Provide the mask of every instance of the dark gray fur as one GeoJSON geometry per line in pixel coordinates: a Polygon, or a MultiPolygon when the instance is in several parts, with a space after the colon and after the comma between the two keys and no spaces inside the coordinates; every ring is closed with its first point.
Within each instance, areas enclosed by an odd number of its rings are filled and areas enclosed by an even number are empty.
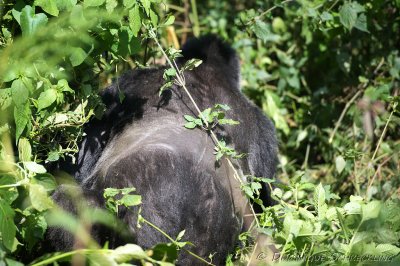
{"type": "MultiPolygon", "coordinates": [[[[81,145],[75,176],[91,205],[102,206],[104,202],[101,197],[104,189],[108,187],[121,188],[134,186],[143,198],[142,209],[143,217],[158,226],[172,237],[176,237],[180,231],[186,230],[183,240],[192,242],[195,246],[191,248],[193,252],[205,258],[214,253],[213,264],[222,265],[228,253],[232,251],[237,237],[242,229],[242,218],[237,206],[246,202],[237,188],[231,189],[232,174],[224,159],[219,164],[215,162],[214,144],[206,132],[199,129],[189,130],[184,128],[184,114],[196,116],[196,111],[188,97],[181,88],[174,87],[159,96],[158,91],[163,83],[163,69],[133,70],[119,78],[117,83],[105,90],[102,97],[108,109],[103,118],[89,123],[86,129],[86,136],[81,145]],[[119,101],[118,90],[124,93],[125,97],[123,104],[119,101]]],[[[201,110],[213,106],[217,103],[229,105],[232,110],[227,112],[227,117],[241,122],[239,126],[218,126],[216,133],[239,152],[248,154],[245,158],[235,161],[236,166],[242,173],[272,178],[274,176],[277,157],[277,144],[273,125],[256,106],[248,101],[239,90],[240,75],[238,59],[233,50],[213,36],[207,36],[187,43],[183,50],[184,58],[177,62],[181,65],[190,58],[200,58],[204,62],[192,71],[185,71],[186,85],[201,110]]],[[[145,249],[161,242],[169,242],[158,232],[145,224],[140,230],[136,226],[137,216],[132,212],[122,212],[121,218],[129,227],[134,241],[145,249]]],[[[72,248],[74,238],[58,228],[50,228],[46,238],[55,250],[72,248]]],[[[198,260],[182,251],[177,263],[183,265],[194,265],[201,264],[198,260]]],[[[55,193],[56,201],[69,210],[73,209],[70,201],[65,198],[65,194],[60,190],[55,193]]],[[[101,242],[112,239],[98,230],[93,232],[94,238],[101,242]]],[[[270,204],[266,189],[264,190],[266,203],[270,204]]],[[[119,244],[124,241],[118,239],[110,244],[119,244]]]]}

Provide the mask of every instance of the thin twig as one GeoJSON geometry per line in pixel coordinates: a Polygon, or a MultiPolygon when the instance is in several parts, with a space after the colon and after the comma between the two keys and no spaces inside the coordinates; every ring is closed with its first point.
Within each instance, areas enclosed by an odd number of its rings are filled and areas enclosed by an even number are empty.
{"type": "Polygon", "coordinates": [[[387,130],[388,125],[391,120],[394,113],[396,110],[397,104],[398,103],[394,104],[393,109],[386,123],[383,131],[381,135],[375,150],[373,155],[371,161],[373,161],[377,153],[382,142],[387,130]]]}
{"type": "Polygon", "coordinates": [[[346,103],[345,107],[342,112],[340,116],[338,121],[337,122],[333,131],[329,139],[329,143],[332,143],[334,137],[347,111],[350,107],[352,104],[358,97],[363,91],[364,90],[359,90],[350,100],[350,101],[346,103]]]}
{"type": "MultiPolygon", "coordinates": [[[[151,29],[149,29],[150,35],[154,40],[157,45],[166,59],[170,67],[175,69],[177,74],[176,77],[178,83],[183,89],[189,98],[196,110],[199,116],[204,123],[207,129],[208,127],[209,129],[209,124],[207,120],[203,115],[203,114],[190,93],[186,86],[185,81],[176,65],[169,58],[167,55],[156,37],[155,32],[151,29]]],[[[234,166],[231,160],[227,157],[226,158],[227,162],[234,172],[235,179],[237,179],[242,186],[243,183],[241,177],[234,166]]],[[[221,145],[217,137],[211,128],[209,131],[212,139],[219,148],[221,145]]],[[[248,203],[253,214],[255,220],[258,227],[260,226],[258,219],[256,215],[253,207],[248,200],[248,203]]]]}
{"type": "Polygon", "coordinates": [[[294,0],[286,0],[284,1],[278,5],[275,5],[272,7],[263,12],[259,15],[251,19],[247,24],[248,25],[252,23],[257,20],[258,20],[267,14],[271,12],[275,9],[282,6],[279,6],[285,4],[289,2],[296,1],[294,0]]]}

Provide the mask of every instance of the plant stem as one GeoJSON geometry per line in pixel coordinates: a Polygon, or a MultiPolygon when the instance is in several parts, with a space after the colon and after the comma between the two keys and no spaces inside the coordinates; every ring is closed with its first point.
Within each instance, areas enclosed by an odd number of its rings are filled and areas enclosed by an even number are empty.
{"type": "MultiPolygon", "coordinates": [[[[165,232],[157,226],[152,223],[146,219],[142,216],[141,217],[142,221],[143,221],[147,224],[152,227],[163,235],[176,246],[178,246],[176,241],[165,232]]],[[[185,248],[182,248],[183,250],[192,256],[205,263],[208,265],[209,265],[216,266],[203,258],[196,254],[190,251],[185,248]]]]}
{"type": "Polygon", "coordinates": [[[332,143],[334,137],[347,111],[350,107],[352,104],[358,97],[363,91],[364,90],[359,90],[350,100],[350,101],[346,103],[345,107],[342,112],[340,116],[338,121],[337,122],[333,131],[329,139],[329,143],[332,143]]]}
{"type": "Polygon", "coordinates": [[[247,24],[248,25],[255,22],[257,20],[261,18],[267,14],[271,12],[278,7],[281,7],[279,6],[285,4],[289,2],[296,1],[294,0],[286,0],[281,3],[280,4],[280,5],[275,5],[272,7],[263,12],[259,15],[250,20],[247,24]]]}
{"type": "Polygon", "coordinates": [[[193,17],[193,32],[196,37],[198,37],[200,34],[200,30],[198,16],[196,0],[191,0],[192,11],[193,17]]]}

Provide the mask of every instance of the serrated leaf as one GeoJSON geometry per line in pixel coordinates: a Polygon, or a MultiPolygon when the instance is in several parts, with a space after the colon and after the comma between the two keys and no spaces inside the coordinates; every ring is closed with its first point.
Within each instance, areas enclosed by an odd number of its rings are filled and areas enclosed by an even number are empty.
{"type": "Polygon", "coordinates": [[[396,246],[389,244],[380,244],[376,246],[376,248],[378,252],[387,256],[395,256],[399,254],[400,252],[400,248],[396,246]]]}
{"type": "Polygon", "coordinates": [[[46,171],[45,167],[35,162],[24,162],[24,166],[27,167],[25,168],[32,172],[41,174],[46,173],[46,171]]]}
{"type": "Polygon", "coordinates": [[[354,26],[356,28],[359,30],[369,33],[368,29],[367,28],[367,18],[365,14],[360,14],[357,18],[356,22],[354,26]]]}
{"type": "Polygon", "coordinates": [[[148,17],[150,14],[150,7],[151,3],[150,0],[140,0],[141,3],[143,7],[144,8],[147,15],[148,17]]]}
{"type": "Polygon", "coordinates": [[[74,48],[73,48],[72,52],[69,58],[71,63],[74,67],[79,65],[82,64],[87,57],[88,56],[86,52],[81,48],[80,47],[76,47],[74,48]]]}
{"type": "Polygon", "coordinates": [[[333,20],[333,15],[332,17],[331,13],[324,11],[320,16],[322,21],[328,21],[333,20]]]}
{"type": "Polygon", "coordinates": [[[343,208],[346,212],[348,214],[361,214],[361,207],[360,203],[356,202],[348,202],[343,208]]]}
{"type": "Polygon", "coordinates": [[[46,190],[42,185],[36,184],[30,184],[29,189],[29,195],[32,205],[35,209],[39,211],[43,211],[52,208],[54,204],[50,197],[48,195],[46,190]]]}
{"type": "Polygon", "coordinates": [[[187,120],[189,122],[193,122],[196,118],[193,117],[189,115],[184,115],[185,120],[187,120]]]}
{"type": "Polygon", "coordinates": [[[19,106],[15,106],[14,111],[14,119],[16,126],[16,130],[15,134],[16,140],[18,140],[24,130],[27,126],[30,120],[31,110],[30,112],[30,107],[28,103],[24,104],[26,105],[19,106]]]}
{"type": "Polygon", "coordinates": [[[165,20],[163,24],[165,25],[163,26],[168,26],[173,24],[175,20],[175,17],[172,15],[168,15],[167,19],[165,20]]]}
{"type": "Polygon", "coordinates": [[[254,26],[253,30],[257,37],[262,40],[267,40],[268,36],[270,33],[270,32],[266,23],[260,20],[256,20],[254,26]]]}
{"type": "Polygon", "coordinates": [[[48,173],[43,173],[45,174],[36,174],[33,178],[32,180],[34,184],[38,184],[42,186],[47,191],[52,191],[56,189],[57,187],[57,183],[53,175],[52,175],[48,173]]]}
{"type": "Polygon", "coordinates": [[[118,4],[117,0],[106,0],[106,10],[110,13],[112,13],[117,6],[118,4]]]}
{"type": "Polygon", "coordinates": [[[339,12],[340,20],[340,21],[344,27],[350,30],[353,28],[356,23],[357,19],[357,11],[350,2],[345,2],[342,7],[341,7],[339,12]]]}
{"type": "Polygon", "coordinates": [[[21,138],[18,143],[19,160],[23,162],[27,162],[31,161],[32,151],[30,143],[26,138],[21,138]]]}
{"type": "Polygon", "coordinates": [[[197,126],[196,123],[192,122],[187,122],[189,123],[185,123],[184,127],[190,129],[196,128],[195,127],[197,126]]]}
{"type": "Polygon", "coordinates": [[[25,104],[28,100],[29,95],[29,91],[27,87],[24,84],[22,80],[23,79],[17,79],[15,80],[14,80],[11,86],[11,91],[12,99],[15,105],[20,106],[25,104]]]}
{"type": "Polygon", "coordinates": [[[158,23],[158,16],[151,8],[149,12],[149,13],[151,21],[154,27],[157,27],[158,23]]]}
{"type": "Polygon", "coordinates": [[[135,3],[136,5],[136,0],[123,0],[123,3],[124,7],[129,8],[131,8],[135,3]]]}
{"type": "Polygon", "coordinates": [[[86,8],[87,7],[94,7],[102,5],[105,1],[106,0],[84,0],[83,6],[86,8]]]}
{"type": "Polygon", "coordinates": [[[48,107],[56,101],[57,97],[57,91],[54,89],[47,89],[41,93],[38,99],[38,109],[39,111],[43,109],[48,107]]]}
{"type": "Polygon", "coordinates": [[[65,11],[63,10],[70,11],[71,11],[74,6],[76,6],[77,2],[77,0],[56,0],[57,6],[57,8],[61,11],[65,11]]]}
{"type": "Polygon", "coordinates": [[[175,77],[176,75],[176,70],[174,68],[170,68],[168,69],[167,69],[164,71],[165,75],[172,77],[175,77]]]}
{"type": "Polygon", "coordinates": [[[325,202],[326,198],[325,197],[325,191],[321,183],[315,188],[314,196],[314,200],[315,208],[316,208],[319,220],[321,220],[325,218],[326,210],[327,210],[327,206],[325,202]]]}
{"type": "Polygon", "coordinates": [[[346,162],[342,156],[337,156],[335,160],[336,169],[339,174],[342,172],[346,165],[346,162]]]}
{"type": "Polygon", "coordinates": [[[362,221],[366,221],[368,220],[377,218],[379,216],[382,206],[381,202],[377,201],[373,201],[369,202],[365,205],[362,206],[362,221]]]}
{"type": "Polygon", "coordinates": [[[58,8],[55,0],[35,0],[35,2],[34,2],[36,6],[40,6],[44,11],[53,16],[58,16],[59,12],[59,10],[58,8]]]}
{"type": "Polygon", "coordinates": [[[74,93],[74,91],[70,88],[67,80],[63,79],[62,79],[57,82],[57,88],[59,88],[62,90],[60,91],[74,93]]]}
{"type": "Polygon", "coordinates": [[[41,13],[35,14],[34,8],[30,7],[32,6],[27,5],[21,10],[20,19],[20,24],[22,32],[22,35],[25,36],[31,35],[40,27],[46,24],[48,20],[47,16],[43,13],[41,13]]]}
{"type": "Polygon", "coordinates": [[[15,213],[11,206],[2,199],[0,197],[0,231],[2,240],[2,244],[9,250],[11,251],[13,248],[14,240],[16,232],[16,227],[14,223],[14,219],[15,213]]]}
{"type": "Polygon", "coordinates": [[[124,262],[129,261],[134,259],[139,260],[144,259],[148,257],[147,255],[140,246],[133,244],[127,244],[123,246],[121,246],[113,250],[110,250],[109,256],[118,263],[120,262],[124,262]]]}
{"type": "Polygon", "coordinates": [[[142,201],[140,200],[142,199],[140,195],[134,195],[126,194],[119,200],[119,204],[120,202],[122,206],[123,205],[127,207],[135,206],[140,205],[142,201]]]}
{"type": "Polygon", "coordinates": [[[137,37],[138,35],[138,33],[141,28],[141,18],[139,8],[137,5],[130,9],[128,14],[129,24],[130,27],[134,36],[137,37]]]}
{"type": "Polygon", "coordinates": [[[237,125],[241,123],[240,122],[235,120],[229,119],[220,119],[218,120],[219,124],[237,125]]]}

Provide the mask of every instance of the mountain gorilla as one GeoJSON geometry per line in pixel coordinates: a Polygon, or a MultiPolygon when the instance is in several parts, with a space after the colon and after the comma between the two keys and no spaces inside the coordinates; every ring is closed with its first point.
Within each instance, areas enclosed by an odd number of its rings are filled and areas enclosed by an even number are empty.
{"type": "MultiPolygon", "coordinates": [[[[184,114],[197,116],[197,112],[187,94],[176,85],[159,95],[159,89],[164,82],[163,77],[164,68],[131,71],[124,75],[114,84],[104,91],[102,97],[107,109],[101,120],[92,120],[85,129],[86,135],[81,144],[74,175],[83,192],[87,205],[104,207],[103,193],[105,188],[121,188],[134,187],[142,197],[141,215],[174,238],[185,229],[183,240],[194,243],[187,249],[204,258],[214,253],[213,263],[217,265],[224,264],[225,258],[233,249],[237,237],[244,226],[244,214],[251,214],[247,201],[240,191],[240,186],[224,157],[217,163],[214,153],[215,144],[207,132],[198,128],[191,130],[185,128],[184,114]],[[118,95],[122,92],[126,98],[121,102],[118,95]]],[[[199,58],[204,62],[192,71],[184,71],[186,85],[201,111],[218,103],[230,106],[232,110],[227,112],[227,116],[241,123],[235,126],[217,126],[214,131],[220,139],[224,139],[228,145],[246,156],[233,161],[238,172],[255,176],[270,177],[274,175],[277,158],[277,144],[273,125],[256,106],[249,102],[240,91],[239,85],[240,81],[239,62],[235,52],[227,45],[214,36],[207,36],[189,41],[183,48],[182,56],[177,65],[182,65],[191,58],[199,58]]],[[[132,241],[145,248],[149,248],[158,243],[169,242],[162,234],[146,224],[137,229],[137,208],[130,211],[119,211],[119,218],[128,226],[132,241]]],[[[54,227],[49,229],[46,236],[47,242],[53,250],[67,250],[73,248],[75,237],[60,228],[54,227]]],[[[108,240],[111,247],[124,243],[124,240],[107,231],[92,227],[92,237],[102,244],[108,240]]],[[[74,208],[61,187],[52,198],[65,209],[74,212],[74,208]]],[[[202,264],[199,260],[185,252],[181,252],[177,262],[181,265],[193,265],[202,264]]],[[[264,203],[270,205],[268,191],[264,188],[264,203]]]]}

